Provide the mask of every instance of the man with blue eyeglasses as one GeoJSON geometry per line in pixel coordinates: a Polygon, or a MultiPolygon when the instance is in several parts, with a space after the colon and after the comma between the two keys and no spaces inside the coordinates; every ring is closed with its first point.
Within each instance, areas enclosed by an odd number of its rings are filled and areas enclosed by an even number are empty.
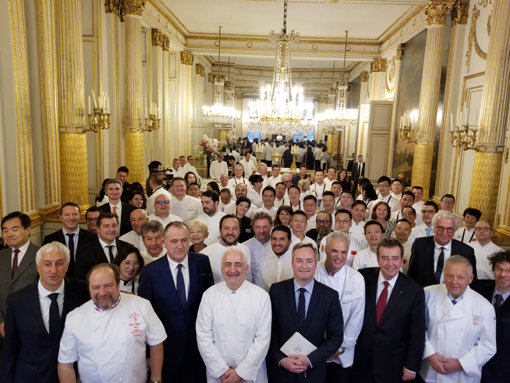
{"type": "Polygon", "coordinates": [[[444,282],[443,275],[444,264],[449,257],[453,255],[459,255],[464,257],[470,261],[473,267],[473,283],[477,281],[476,268],[476,260],[473,249],[469,246],[457,240],[453,239],[455,232],[458,228],[459,224],[457,217],[452,213],[447,211],[441,210],[434,217],[432,223],[434,230],[434,236],[418,238],[414,241],[411,251],[410,263],[407,276],[416,281],[423,287],[444,282]]]}

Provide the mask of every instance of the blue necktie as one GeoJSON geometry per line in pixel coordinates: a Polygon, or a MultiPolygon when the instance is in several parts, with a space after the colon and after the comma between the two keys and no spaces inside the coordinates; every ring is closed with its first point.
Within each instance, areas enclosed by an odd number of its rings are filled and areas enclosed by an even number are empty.
{"type": "Polygon", "coordinates": [[[184,280],[182,272],[182,268],[183,266],[184,265],[181,264],[177,265],[177,287],[176,285],[177,293],[178,297],[182,305],[185,306],[186,304],[186,294],[184,280]]]}
{"type": "Polygon", "coordinates": [[[305,312],[305,299],[304,292],[307,290],[304,288],[299,288],[299,296],[298,303],[297,316],[300,327],[304,325],[306,313],[305,312]]]}
{"type": "Polygon", "coordinates": [[[432,236],[432,232],[433,228],[426,228],[426,236],[428,237],[432,236]]]}

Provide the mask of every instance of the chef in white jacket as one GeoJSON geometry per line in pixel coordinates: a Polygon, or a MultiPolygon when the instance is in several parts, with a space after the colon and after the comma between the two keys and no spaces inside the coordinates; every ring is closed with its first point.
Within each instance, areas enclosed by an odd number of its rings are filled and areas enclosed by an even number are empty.
{"type": "Polygon", "coordinates": [[[206,366],[208,382],[236,381],[262,383],[267,382],[265,359],[269,346],[271,335],[271,306],[268,293],[259,287],[245,280],[249,267],[247,255],[240,249],[233,246],[224,253],[221,268],[224,281],[216,284],[208,289],[203,295],[200,305],[196,322],[197,339],[199,351],[206,366]]]}
{"type": "Polygon", "coordinates": [[[453,255],[446,260],[443,272],[445,284],[429,286],[425,288],[426,307],[426,324],[425,345],[422,366],[420,373],[425,382],[450,383],[480,383],[482,366],[496,353],[496,322],[494,308],[488,301],[468,286],[473,279],[473,270],[470,262],[461,256],[453,255]]]}

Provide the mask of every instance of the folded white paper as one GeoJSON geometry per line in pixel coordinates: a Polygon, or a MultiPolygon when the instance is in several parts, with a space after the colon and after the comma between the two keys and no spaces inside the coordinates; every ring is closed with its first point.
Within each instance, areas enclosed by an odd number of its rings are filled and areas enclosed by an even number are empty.
{"type": "Polygon", "coordinates": [[[310,342],[298,332],[295,332],[280,349],[284,354],[288,356],[291,354],[301,354],[308,355],[318,348],[310,342]]]}

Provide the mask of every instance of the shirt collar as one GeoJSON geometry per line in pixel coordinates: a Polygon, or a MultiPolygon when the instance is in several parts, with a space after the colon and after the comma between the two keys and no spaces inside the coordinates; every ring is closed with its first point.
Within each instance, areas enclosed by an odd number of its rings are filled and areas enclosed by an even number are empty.
{"type": "MultiPolygon", "coordinates": [[[[20,254],[25,254],[30,244],[30,241],[28,241],[23,245],[18,248],[18,249],[20,252],[20,254]]],[[[14,251],[14,248],[11,249],[14,251]]]]}
{"type": "Polygon", "coordinates": [[[173,260],[167,255],[167,258],[169,262],[170,266],[173,271],[177,270],[177,266],[180,264],[182,264],[184,268],[188,268],[188,258],[187,254],[186,256],[182,262],[180,262],[180,263],[173,260]]]}
{"type": "Polygon", "coordinates": [[[102,248],[104,249],[107,245],[108,246],[112,245],[116,247],[116,243],[115,239],[111,244],[109,244],[105,242],[98,236],[98,239],[100,243],[102,248]]]}
{"type": "Polygon", "coordinates": [[[393,279],[387,280],[385,279],[382,274],[380,270],[379,273],[377,285],[378,283],[378,285],[384,283],[382,282],[387,281],[391,287],[391,288],[395,288],[394,287],[399,275],[399,273],[392,278],[393,279]]]}
{"type": "Polygon", "coordinates": [[[294,290],[296,293],[298,292],[300,288],[304,288],[309,294],[312,294],[313,289],[314,285],[314,279],[307,285],[306,286],[302,286],[297,283],[295,279],[293,280],[294,286],[294,290]]]}
{"type": "Polygon", "coordinates": [[[435,248],[436,249],[440,249],[442,247],[446,250],[451,251],[452,243],[452,242],[451,239],[449,243],[445,245],[441,245],[436,242],[434,238],[435,248]]]}
{"type": "Polygon", "coordinates": [[[66,234],[75,234],[75,237],[73,238],[77,238],[79,235],[80,227],[78,226],[76,230],[70,233],[65,230],[63,227],[62,230],[64,237],[66,237],[66,234]]]}
{"type": "Polygon", "coordinates": [[[46,297],[53,293],[56,293],[63,294],[64,292],[65,281],[63,280],[58,288],[54,291],[50,291],[45,288],[42,284],[40,280],[38,282],[38,289],[39,297],[41,298],[46,297]]]}

